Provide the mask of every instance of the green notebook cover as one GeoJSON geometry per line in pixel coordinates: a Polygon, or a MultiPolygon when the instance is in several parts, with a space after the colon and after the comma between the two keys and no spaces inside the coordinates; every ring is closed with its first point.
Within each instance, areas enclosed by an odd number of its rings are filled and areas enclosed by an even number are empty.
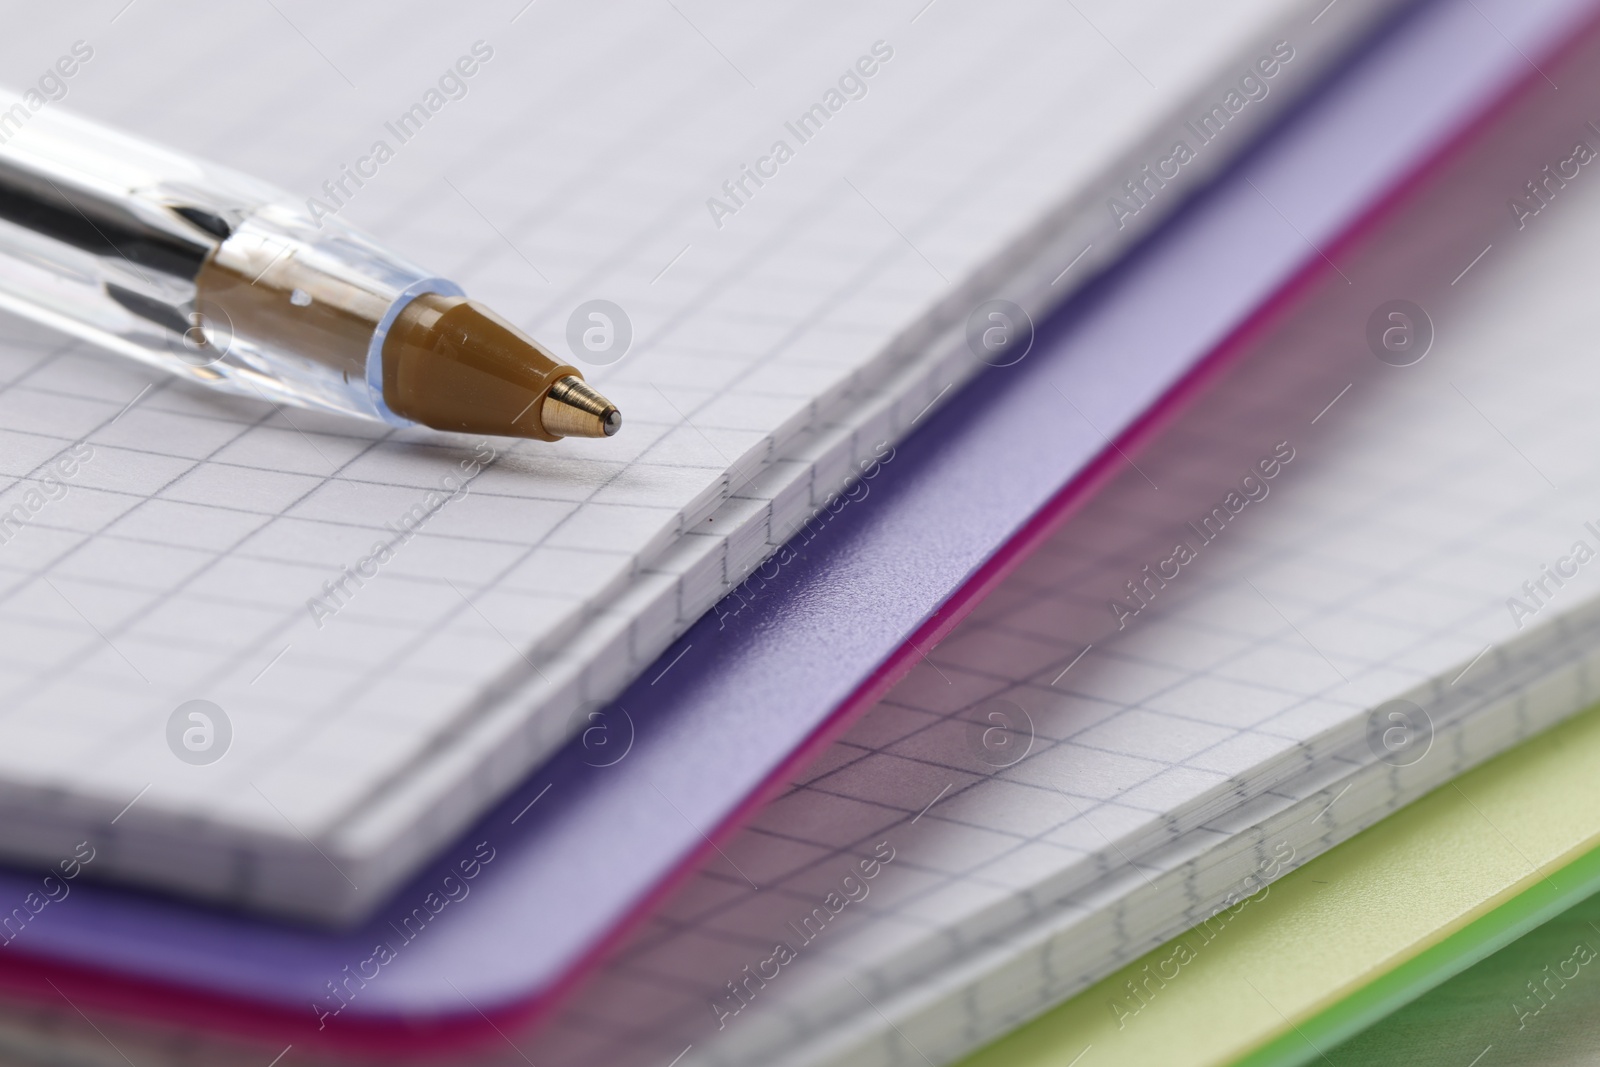
{"type": "Polygon", "coordinates": [[[1500,1067],[1508,1064],[1575,1065],[1600,1063],[1600,949],[1600,898],[1599,894],[1584,901],[1484,959],[1333,1050],[1327,1056],[1333,1067],[1399,1063],[1414,1067],[1500,1067]]]}

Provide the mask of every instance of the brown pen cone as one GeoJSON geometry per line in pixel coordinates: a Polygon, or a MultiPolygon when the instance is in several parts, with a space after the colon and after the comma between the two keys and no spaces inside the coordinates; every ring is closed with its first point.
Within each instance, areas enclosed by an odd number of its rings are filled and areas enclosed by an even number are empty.
{"type": "Polygon", "coordinates": [[[466,298],[426,294],[411,301],[392,324],[382,349],[384,402],[397,414],[436,429],[473,434],[522,437],[551,441],[567,436],[610,436],[621,423],[616,407],[584,383],[579,370],[556,359],[532,339],[488,309],[466,298]]]}

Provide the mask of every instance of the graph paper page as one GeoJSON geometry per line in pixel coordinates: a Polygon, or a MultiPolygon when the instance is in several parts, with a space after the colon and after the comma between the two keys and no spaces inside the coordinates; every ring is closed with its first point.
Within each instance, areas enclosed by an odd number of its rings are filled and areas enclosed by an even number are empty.
{"type": "Polygon", "coordinates": [[[98,871],[285,912],[342,918],[364,909],[565,737],[585,701],[609,697],[802,520],[856,454],[892,437],[979,365],[958,341],[973,295],[1018,274],[1017,297],[1035,308],[1072,285],[1182,196],[1182,182],[1120,217],[1092,185],[1119,175],[1201,95],[1269,60],[1276,73],[1192,170],[1214,169],[1329,48],[1385,4],[1345,4],[1317,23],[1288,0],[1140,4],[597,6],[509,3],[490,10],[274,4],[223,17],[200,3],[41,8],[13,15],[3,68],[20,89],[80,40],[92,52],[50,107],[62,107],[261,176],[374,233],[565,352],[593,299],[622,308],[632,342],[619,360],[576,360],[626,415],[617,438],[545,445],[405,432],[213,394],[159,377],[19,320],[5,319],[0,347],[0,510],[19,515],[0,546],[0,785],[9,854],[50,863],[90,831],[102,845],[98,871]],[[193,699],[222,710],[231,733],[223,759],[202,767],[178,759],[172,716],[193,699]],[[203,89],[190,65],[150,62],[169,53],[208,57],[203,89]]]}

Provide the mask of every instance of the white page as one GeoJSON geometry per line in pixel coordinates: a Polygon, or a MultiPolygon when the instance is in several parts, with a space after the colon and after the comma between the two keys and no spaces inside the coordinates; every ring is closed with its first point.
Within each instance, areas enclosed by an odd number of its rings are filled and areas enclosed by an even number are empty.
{"type": "Polygon", "coordinates": [[[978,365],[958,340],[967,311],[997,289],[1036,309],[1108,260],[1223,160],[1388,1],[1345,2],[1316,22],[1290,0],[1140,3],[864,6],[507,5],[501,10],[279,4],[226,12],[194,2],[14,13],[0,55],[12,84],[30,84],[78,39],[93,49],[57,104],[317,196],[562,350],[569,316],[587,299],[606,298],[626,308],[636,338],[625,359],[589,374],[623,408],[627,429],[613,440],[511,445],[407,433],[210,395],[10,320],[0,350],[0,434],[11,509],[64,453],[87,447],[63,498],[33,512],[0,550],[0,671],[6,743],[0,747],[1,849],[50,863],[90,831],[102,845],[96,871],[276,911],[339,919],[367,907],[562,740],[582,702],[611,695],[780,540],[832,486],[812,472],[893,435],[978,365]],[[1274,85],[1124,228],[1113,225],[1104,183],[1126,181],[1196,99],[1224,91],[1293,24],[1274,85]],[[328,589],[478,448],[496,457],[327,618],[328,589]],[[764,186],[749,185],[732,216],[706,203],[765,153],[799,115],[834,89],[847,68],[873,71],[764,186]],[[190,767],[168,750],[168,719],[192,699],[211,700],[232,724],[231,748],[219,763],[190,767]],[[403,145],[390,126],[465,55],[478,69],[403,145]],[[384,138],[394,155],[347,198],[324,191],[384,138]]]}

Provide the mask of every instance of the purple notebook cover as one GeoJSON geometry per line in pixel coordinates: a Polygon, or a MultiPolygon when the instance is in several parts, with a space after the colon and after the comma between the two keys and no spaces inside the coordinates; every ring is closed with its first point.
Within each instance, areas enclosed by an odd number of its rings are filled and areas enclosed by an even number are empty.
{"type": "MultiPolygon", "coordinates": [[[[473,1039],[547,1011],[594,962],[790,774],[876,699],[1124,461],[1099,430],[1128,453],[1154,433],[1326,264],[1322,254],[1360,236],[1404,190],[1442,163],[1508,96],[1541,79],[1531,64],[1593,29],[1596,0],[1433,0],[1403,18],[1143,247],[1040,325],[1031,353],[1015,366],[987,371],[899,445],[872,477],[867,494],[803,535],[772,579],[742,590],[738,612],[719,609],[700,621],[615,703],[605,745],[574,743],[533,776],[364,926],[333,935],[81,882],[0,952],[0,990],[194,1026],[293,1041],[419,1051],[473,1039]],[[320,1032],[316,1008],[331,982],[371,958],[378,943],[395,946],[382,975],[320,1032]],[[403,922],[465,862],[477,875],[425,924],[403,922]],[[1098,430],[1071,412],[1058,389],[1095,418],[1098,430]]],[[[0,901],[22,901],[39,876],[0,871],[0,901]]]]}

